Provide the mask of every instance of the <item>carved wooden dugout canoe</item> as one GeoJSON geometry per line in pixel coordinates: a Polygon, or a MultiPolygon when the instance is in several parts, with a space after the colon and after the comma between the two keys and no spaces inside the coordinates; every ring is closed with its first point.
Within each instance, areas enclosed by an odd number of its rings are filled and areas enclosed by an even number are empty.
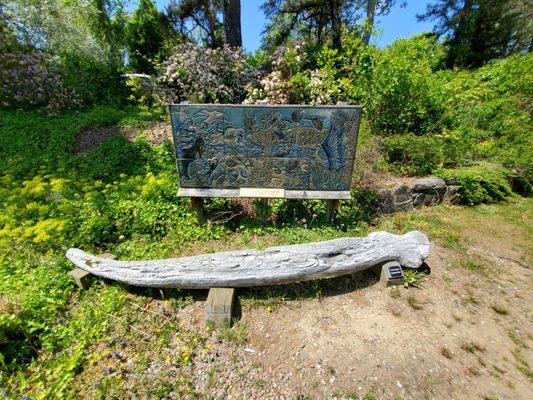
{"type": "Polygon", "coordinates": [[[173,287],[195,289],[204,289],[216,287],[246,287],[290,283],[349,274],[366,269],[380,263],[390,261],[398,261],[402,266],[416,268],[421,266],[429,254],[429,241],[423,233],[415,231],[402,235],[396,235],[385,232],[375,232],[363,238],[342,238],[321,242],[267,248],[261,251],[255,250],[242,250],[171,259],[136,261],[119,261],[98,257],[75,248],[69,249],[66,255],[76,266],[98,276],[137,286],[150,287],[173,287]]]}

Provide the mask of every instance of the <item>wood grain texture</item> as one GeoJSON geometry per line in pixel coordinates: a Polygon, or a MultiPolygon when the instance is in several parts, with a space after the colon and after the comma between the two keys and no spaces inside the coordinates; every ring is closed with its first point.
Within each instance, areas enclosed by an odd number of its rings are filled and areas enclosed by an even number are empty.
{"type": "Polygon", "coordinates": [[[227,198],[240,197],[240,189],[221,189],[199,188],[179,188],[178,193],[178,197],[216,197],[227,198]]]}
{"type": "Polygon", "coordinates": [[[178,197],[209,197],[232,198],[275,198],[298,199],[330,199],[349,200],[351,197],[349,191],[323,191],[301,190],[286,190],[280,189],[258,188],[225,189],[209,188],[179,188],[178,193],[178,197]]]}
{"type": "Polygon", "coordinates": [[[254,250],[242,250],[170,259],[138,261],[119,261],[106,259],[89,254],[79,249],[69,249],[65,256],[78,267],[98,276],[137,286],[152,287],[172,287],[198,289],[217,287],[247,287],[289,283],[338,276],[363,270],[385,261],[398,261],[402,266],[415,268],[420,267],[429,254],[429,241],[423,233],[415,231],[402,235],[396,235],[385,232],[375,232],[364,238],[341,238],[328,241],[268,248],[262,251],[254,250]]]}
{"type": "Polygon", "coordinates": [[[239,196],[243,198],[285,198],[285,190],[281,188],[240,188],[239,192],[239,196]]]}
{"type": "Polygon", "coordinates": [[[349,191],[322,191],[300,190],[285,190],[285,199],[328,199],[349,200],[351,197],[349,191]]]}

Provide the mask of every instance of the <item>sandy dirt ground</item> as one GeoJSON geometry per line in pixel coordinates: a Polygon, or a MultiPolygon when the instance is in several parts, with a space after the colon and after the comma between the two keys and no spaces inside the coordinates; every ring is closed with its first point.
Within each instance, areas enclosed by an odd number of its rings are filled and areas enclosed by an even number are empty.
{"type": "Polygon", "coordinates": [[[289,303],[272,312],[264,309],[252,309],[244,313],[243,320],[247,328],[248,342],[244,349],[237,349],[237,365],[249,379],[223,380],[214,388],[227,387],[228,392],[239,398],[239,389],[254,385],[254,380],[263,382],[264,391],[250,390],[250,397],[293,398],[300,396],[313,398],[354,397],[374,393],[376,398],[407,399],[533,399],[533,385],[525,365],[533,363],[531,344],[533,331],[532,316],[533,293],[531,271],[524,262],[523,233],[510,226],[471,227],[464,221],[463,237],[469,237],[466,252],[481,258],[491,267],[491,272],[483,273],[467,270],[459,266],[463,261],[458,252],[435,245],[427,262],[433,272],[420,288],[400,288],[400,298],[393,298],[391,294],[399,295],[369,277],[367,286],[360,290],[325,296],[317,300],[289,303]]]}
{"type": "MultiPolygon", "coordinates": [[[[272,308],[263,304],[245,304],[241,320],[233,330],[240,330],[241,338],[220,339],[216,332],[207,332],[203,350],[191,355],[195,361],[185,367],[168,360],[177,356],[172,346],[153,354],[146,365],[126,371],[122,388],[116,398],[131,398],[124,394],[136,392],[135,398],[282,399],[443,399],[528,400],[533,398],[532,372],[533,360],[532,286],[530,237],[526,219],[522,225],[506,224],[504,218],[453,207],[419,211],[428,215],[437,213],[460,231],[458,247],[444,246],[441,240],[432,240],[432,251],[427,263],[432,271],[417,288],[386,288],[369,272],[358,274],[343,288],[328,290],[319,298],[284,302],[272,308]],[[170,389],[160,396],[153,395],[163,385],[170,385],[170,389]],[[187,392],[178,387],[180,379],[188,382],[187,392]]],[[[203,332],[203,296],[179,310],[180,323],[191,331],[203,332]]],[[[165,302],[153,300],[148,305],[157,313],[171,315],[165,302]]],[[[89,368],[87,375],[81,374],[79,383],[97,377],[106,372],[89,368]]],[[[128,360],[128,346],[116,349],[128,360]]],[[[144,330],[141,320],[132,329],[144,330]]]]}

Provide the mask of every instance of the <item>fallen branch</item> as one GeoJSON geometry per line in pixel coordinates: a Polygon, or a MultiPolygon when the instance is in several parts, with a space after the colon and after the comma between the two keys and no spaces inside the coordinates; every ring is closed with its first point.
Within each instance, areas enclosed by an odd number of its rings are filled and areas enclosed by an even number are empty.
{"type": "Polygon", "coordinates": [[[268,248],[262,251],[254,250],[242,250],[170,259],[139,261],[118,261],[94,256],[79,249],[69,249],[66,255],[76,266],[98,276],[137,286],[152,287],[174,287],[194,289],[203,289],[217,287],[246,287],[290,283],[349,274],[369,268],[377,264],[389,261],[398,261],[402,266],[414,268],[420,267],[429,254],[429,242],[426,236],[420,232],[415,231],[402,235],[396,235],[385,232],[375,232],[364,238],[342,238],[328,241],[268,248]]]}

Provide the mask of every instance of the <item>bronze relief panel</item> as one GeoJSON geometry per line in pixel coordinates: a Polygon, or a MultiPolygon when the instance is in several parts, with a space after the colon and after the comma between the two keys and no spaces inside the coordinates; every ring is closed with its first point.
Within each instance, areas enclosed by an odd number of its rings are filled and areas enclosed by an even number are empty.
{"type": "Polygon", "coordinates": [[[170,105],[175,150],[181,186],[199,188],[236,188],[247,187],[280,188],[299,190],[346,190],[350,189],[361,108],[356,106],[267,106],[223,105],[170,105]]]}

